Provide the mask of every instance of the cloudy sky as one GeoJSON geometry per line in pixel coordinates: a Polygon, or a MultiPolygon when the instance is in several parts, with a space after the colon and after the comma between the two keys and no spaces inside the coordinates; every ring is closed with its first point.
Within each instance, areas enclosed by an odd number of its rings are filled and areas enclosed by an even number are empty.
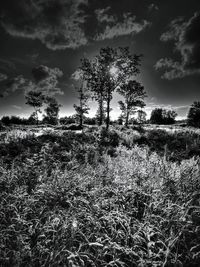
{"type": "MultiPolygon", "coordinates": [[[[49,95],[54,95],[62,105],[61,116],[74,114],[73,105],[77,100],[73,84],[72,75],[80,65],[80,59],[85,56],[91,58],[96,55],[101,47],[112,46],[112,47],[129,46],[132,53],[143,54],[141,73],[139,79],[144,85],[148,95],[146,111],[149,113],[153,108],[158,107],[172,108],[176,110],[180,118],[185,116],[189,105],[195,100],[200,100],[200,1],[196,0],[85,0],[1,0],[0,5],[0,116],[11,115],[29,116],[32,111],[25,103],[24,94],[28,90],[40,87],[49,95]]],[[[114,95],[112,105],[113,109],[112,118],[118,117],[120,111],[117,103],[119,99],[118,95],[114,95]]],[[[95,112],[96,104],[91,102],[91,115],[95,112]]]]}

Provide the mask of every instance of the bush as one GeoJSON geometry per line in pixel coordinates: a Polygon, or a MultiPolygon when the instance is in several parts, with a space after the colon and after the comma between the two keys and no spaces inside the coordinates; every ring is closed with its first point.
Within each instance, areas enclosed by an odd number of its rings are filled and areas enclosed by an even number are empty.
{"type": "Polygon", "coordinates": [[[117,147],[119,144],[120,138],[118,134],[115,130],[109,129],[111,130],[105,130],[107,129],[103,127],[100,132],[99,143],[100,146],[107,147],[111,146],[112,147],[117,147]]]}

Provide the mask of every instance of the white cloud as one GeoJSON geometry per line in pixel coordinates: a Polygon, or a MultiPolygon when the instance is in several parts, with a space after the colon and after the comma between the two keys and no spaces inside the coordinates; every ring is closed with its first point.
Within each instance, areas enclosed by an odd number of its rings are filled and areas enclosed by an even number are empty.
{"type": "Polygon", "coordinates": [[[62,95],[65,93],[58,86],[58,79],[62,77],[63,74],[61,70],[57,68],[50,68],[42,65],[38,67],[33,69],[33,74],[34,80],[30,80],[25,78],[21,75],[18,76],[13,78],[9,78],[3,88],[3,93],[0,95],[5,97],[18,90],[22,90],[25,94],[30,91],[41,91],[44,95],[51,96],[58,95],[62,95]]]}
{"type": "Polygon", "coordinates": [[[116,19],[113,15],[110,15],[106,12],[109,12],[111,8],[112,7],[107,7],[103,9],[99,9],[95,10],[95,13],[97,17],[98,22],[101,23],[105,22],[108,23],[113,23],[117,20],[116,19]]]}
{"type": "Polygon", "coordinates": [[[175,61],[170,58],[163,58],[158,61],[155,65],[155,70],[163,69],[165,70],[163,75],[161,77],[165,79],[171,80],[177,78],[181,78],[192,75],[196,74],[200,74],[200,38],[199,34],[200,28],[200,13],[195,13],[187,22],[182,18],[178,18],[174,20],[170,23],[168,31],[167,31],[161,35],[161,41],[170,41],[174,42],[174,47],[175,47],[174,51],[179,53],[181,57],[181,61],[175,61]]]}
{"type": "Polygon", "coordinates": [[[59,49],[74,48],[87,44],[87,40],[82,25],[85,21],[85,16],[81,9],[81,5],[87,5],[87,0],[59,0],[55,1],[51,0],[42,0],[38,1],[24,0],[14,2],[12,7],[7,6],[2,10],[1,17],[1,24],[8,33],[13,36],[27,38],[35,40],[38,39],[50,49],[55,50],[59,49]]]}
{"type": "MultiPolygon", "coordinates": [[[[122,21],[118,21],[116,18],[112,23],[106,25],[106,26],[103,32],[99,33],[95,38],[97,40],[111,39],[117,37],[132,34],[136,34],[142,31],[148,26],[151,24],[148,21],[144,20],[141,22],[136,22],[136,17],[131,15],[130,13],[126,13],[123,15],[123,19],[122,21]]],[[[112,17],[113,19],[115,18],[113,17],[112,17]]]]}

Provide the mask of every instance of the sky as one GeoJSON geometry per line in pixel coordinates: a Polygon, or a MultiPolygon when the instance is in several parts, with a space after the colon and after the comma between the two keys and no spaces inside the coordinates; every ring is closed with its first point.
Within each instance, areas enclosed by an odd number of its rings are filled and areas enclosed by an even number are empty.
{"type": "MultiPolygon", "coordinates": [[[[73,104],[77,103],[77,94],[74,87],[75,82],[72,77],[80,65],[80,59],[86,57],[91,59],[98,54],[100,48],[109,46],[114,47],[129,47],[132,54],[143,54],[141,73],[137,78],[144,86],[147,93],[145,112],[149,115],[152,109],[159,107],[176,110],[179,119],[186,117],[190,105],[195,101],[200,100],[200,1],[196,0],[84,0],[1,0],[0,5],[0,116],[13,115],[28,117],[33,112],[32,108],[25,104],[25,95],[28,90],[36,90],[40,87],[44,94],[55,96],[61,105],[60,116],[66,116],[74,114],[73,104]]],[[[115,119],[121,114],[118,105],[120,97],[115,93],[113,97],[111,117],[115,119]]],[[[90,101],[90,116],[94,115],[97,108],[97,103],[90,101]]]]}

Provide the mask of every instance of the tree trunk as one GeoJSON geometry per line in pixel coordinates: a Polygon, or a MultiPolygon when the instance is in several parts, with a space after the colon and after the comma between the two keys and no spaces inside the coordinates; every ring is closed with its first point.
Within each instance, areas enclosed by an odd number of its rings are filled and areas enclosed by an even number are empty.
{"type": "Polygon", "coordinates": [[[100,94],[99,99],[99,125],[100,127],[103,123],[103,117],[104,113],[103,106],[103,96],[104,95],[100,94]]]}
{"type": "Polygon", "coordinates": [[[79,124],[82,129],[83,123],[83,115],[81,113],[80,118],[80,123],[79,124]]]}
{"type": "Polygon", "coordinates": [[[109,129],[110,121],[110,96],[108,93],[107,106],[107,110],[106,111],[107,115],[106,122],[106,129],[108,130],[109,129]]]}
{"type": "Polygon", "coordinates": [[[125,126],[128,127],[129,119],[129,111],[127,111],[125,123],[125,126]]]}
{"type": "Polygon", "coordinates": [[[35,109],[36,119],[37,127],[39,124],[39,120],[38,111],[36,107],[35,109]]]}

